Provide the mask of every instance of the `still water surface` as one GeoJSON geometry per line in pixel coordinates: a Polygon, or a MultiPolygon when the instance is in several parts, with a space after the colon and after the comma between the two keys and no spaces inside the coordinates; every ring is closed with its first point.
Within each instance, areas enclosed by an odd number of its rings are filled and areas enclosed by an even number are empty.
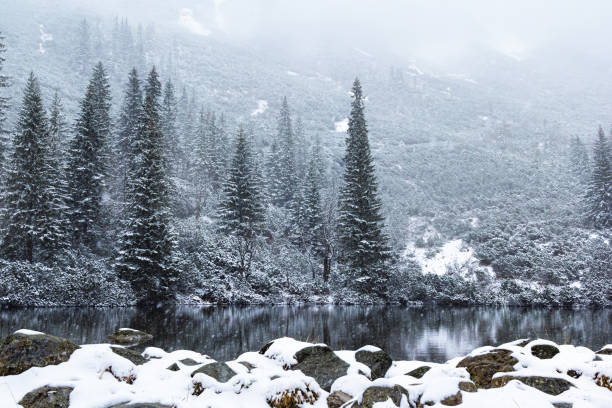
{"type": "Polygon", "coordinates": [[[181,306],[157,309],[127,308],[68,308],[0,310],[0,335],[5,336],[23,327],[68,338],[79,344],[106,342],[105,337],[121,326],[147,331],[155,337],[151,345],[167,350],[188,349],[207,354],[218,360],[235,359],[241,352],[258,350],[269,340],[284,336],[326,343],[335,349],[355,349],[367,344],[379,346],[388,352],[394,360],[411,359],[440,362],[468,352],[479,346],[499,344],[520,338],[533,337],[547,338],[560,343],[565,342],[582,345],[595,349],[612,342],[612,310],[587,310],[512,308],[487,308],[364,306],[267,306],[198,308],[181,306]]]}

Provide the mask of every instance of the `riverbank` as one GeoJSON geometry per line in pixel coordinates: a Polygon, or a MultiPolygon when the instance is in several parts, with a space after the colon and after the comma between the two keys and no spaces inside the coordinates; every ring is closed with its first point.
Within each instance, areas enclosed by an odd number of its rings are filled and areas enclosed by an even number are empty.
{"type": "Polygon", "coordinates": [[[604,408],[612,405],[612,344],[594,352],[586,347],[556,344],[545,340],[519,340],[494,347],[480,347],[465,356],[458,356],[443,363],[419,361],[393,361],[385,351],[373,346],[365,346],[355,350],[333,350],[325,345],[300,341],[285,337],[267,343],[259,350],[244,353],[229,361],[216,361],[202,351],[179,350],[168,352],[150,345],[140,353],[124,345],[155,341],[144,333],[127,328],[111,336],[114,343],[77,345],[65,339],[27,330],[21,330],[5,338],[0,347],[0,400],[6,408],[92,408],[128,407],[153,408],[230,407],[271,408],[366,408],[417,408],[429,406],[552,408],[604,408]]]}

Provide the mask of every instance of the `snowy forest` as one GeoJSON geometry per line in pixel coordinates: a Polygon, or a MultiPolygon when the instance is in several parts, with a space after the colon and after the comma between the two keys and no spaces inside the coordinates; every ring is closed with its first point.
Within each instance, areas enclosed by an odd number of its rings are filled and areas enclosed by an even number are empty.
{"type": "Polygon", "coordinates": [[[0,304],[20,306],[82,305],[103,306],[166,302],[186,304],[379,303],[493,304],[604,307],[612,305],[612,105],[597,102],[608,89],[588,84],[578,90],[587,96],[572,104],[558,105],[559,98],[578,94],[568,86],[554,94],[541,71],[500,55],[489,55],[497,83],[483,70],[479,79],[424,70],[415,64],[389,58],[378,60],[358,47],[336,56],[319,55],[308,64],[298,57],[272,55],[201,31],[189,9],[183,9],[175,26],[134,21],[126,16],[67,8],[57,13],[52,6],[28,0],[0,16],[0,304]],[[517,77],[532,78],[526,87],[517,77]],[[531,97],[528,109],[521,103],[531,97]]]}

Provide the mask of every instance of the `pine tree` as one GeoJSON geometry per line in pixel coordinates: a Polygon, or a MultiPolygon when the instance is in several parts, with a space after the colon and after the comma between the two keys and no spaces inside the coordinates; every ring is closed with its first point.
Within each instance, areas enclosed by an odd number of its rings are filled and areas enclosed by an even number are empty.
{"type": "Polygon", "coordinates": [[[103,65],[99,63],[95,67],[84,98],[81,103],[81,111],[75,127],[75,135],[71,143],[69,157],[68,175],[70,202],[70,217],[74,233],[74,244],[79,245],[84,244],[93,249],[101,235],[100,228],[103,222],[102,201],[108,169],[107,170],[108,156],[107,152],[110,130],[110,88],[103,65]]]}
{"type": "Polygon", "coordinates": [[[83,19],[80,24],[77,33],[77,37],[76,41],[77,47],[75,55],[75,64],[78,72],[82,75],[86,75],[90,68],[91,60],[91,42],[89,25],[86,19],[83,19]]]}
{"type": "Polygon", "coordinates": [[[129,175],[129,205],[127,209],[125,230],[122,235],[120,250],[116,265],[122,278],[129,281],[133,289],[142,301],[155,301],[167,299],[171,295],[176,279],[176,262],[174,257],[175,239],[170,224],[170,202],[166,158],[164,150],[165,143],[160,124],[160,109],[161,85],[154,67],[148,77],[145,89],[145,95],[139,128],[133,145],[135,153],[129,175]]]}
{"type": "Polygon", "coordinates": [[[170,168],[171,170],[171,175],[176,175],[178,172],[178,168],[182,155],[180,144],[178,137],[177,124],[177,102],[173,83],[169,79],[165,84],[163,92],[163,99],[161,109],[161,113],[162,131],[165,138],[166,149],[170,168]]]}
{"type": "Polygon", "coordinates": [[[2,180],[3,172],[3,168],[5,164],[5,157],[8,147],[8,142],[7,137],[9,132],[5,129],[6,113],[8,109],[8,97],[5,96],[3,90],[9,86],[8,76],[2,74],[3,67],[5,60],[4,54],[6,51],[6,47],[4,43],[5,38],[0,31],[0,181],[2,180]]]}
{"type": "Polygon", "coordinates": [[[239,270],[243,277],[249,276],[251,262],[255,253],[257,239],[261,231],[264,218],[263,208],[261,204],[261,195],[256,167],[253,160],[250,144],[241,127],[237,133],[234,155],[228,178],[224,187],[224,199],[220,205],[221,231],[235,238],[235,245],[239,258],[239,270]]]}
{"type": "Polygon", "coordinates": [[[5,220],[4,234],[1,248],[3,256],[8,259],[32,261],[50,258],[52,251],[61,247],[63,238],[57,204],[61,201],[56,189],[50,154],[49,124],[43,106],[39,83],[32,72],[26,84],[22,106],[19,113],[18,121],[13,143],[14,148],[11,158],[7,178],[5,220]]]}
{"type": "Polygon", "coordinates": [[[115,179],[118,180],[115,194],[115,198],[122,203],[126,202],[128,174],[129,170],[134,154],[132,145],[138,131],[142,112],[142,95],[140,81],[135,68],[130,72],[124,95],[124,99],[120,114],[119,123],[119,127],[114,147],[116,161],[116,165],[114,169],[115,175],[115,179]]]}
{"type": "Polygon", "coordinates": [[[586,217],[589,223],[597,228],[607,228],[612,227],[612,166],[610,160],[610,147],[601,127],[599,127],[598,135],[593,148],[593,159],[592,172],[587,189],[585,199],[587,210],[586,217]]]}
{"type": "Polygon", "coordinates": [[[287,208],[291,208],[295,204],[294,200],[296,193],[296,183],[297,179],[296,174],[295,147],[294,132],[293,132],[289,106],[285,96],[282,102],[278,123],[278,130],[279,164],[278,173],[276,176],[279,180],[279,186],[277,205],[287,208]]]}
{"type": "Polygon", "coordinates": [[[198,220],[201,214],[202,206],[207,200],[210,183],[208,171],[209,167],[208,158],[207,154],[208,150],[209,136],[207,122],[209,120],[202,107],[199,114],[195,136],[193,154],[193,162],[191,170],[191,182],[194,186],[195,204],[195,216],[198,220]]]}
{"type": "Polygon", "coordinates": [[[353,279],[356,287],[363,292],[372,291],[380,295],[385,293],[388,276],[384,263],[391,257],[387,238],[383,231],[384,226],[381,211],[382,204],[377,195],[378,187],[368,139],[368,132],[364,112],[364,102],[360,81],[356,79],[352,87],[353,99],[349,122],[346,152],[344,158],[344,183],[341,189],[339,207],[339,235],[341,251],[341,259],[347,268],[348,277],[353,279]]]}
{"type": "Polygon", "coordinates": [[[571,140],[570,147],[569,158],[570,170],[572,174],[579,183],[583,183],[588,180],[590,171],[589,158],[586,147],[580,138],[577,136],[571,140]]]}

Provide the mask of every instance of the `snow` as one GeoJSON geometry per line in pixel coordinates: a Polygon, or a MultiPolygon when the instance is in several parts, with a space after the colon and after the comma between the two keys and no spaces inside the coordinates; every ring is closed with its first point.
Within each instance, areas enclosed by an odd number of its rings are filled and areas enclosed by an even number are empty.
{"type": "Polygon", "coordinates": [[[361,49],[354,47],[353,50],[360,54],[370,58],[374,58],[375,57],[371,54],[361,49]]]}
{"type": "Polygon", "coordinates": [[[467,277],[476,269],[482,269],[486,271],[488,275],[493,277],[494,273],[491,267],[480,267],[478,258],[475,258],[473,249],[465,244],[463,240],[457,239],[448,242],[442,246],[436,254],[432,256],[428,256],[429,248],[418,248],[413,243],[409,243],[403,255],[408,256],[413,255],[415,259],[421,266],[423,273],[429,273],[439,275],[443,275],[449,272],[459,272],[463,277],[467,277]]]}
{"type": "Polygon", "coordinates": [[[268,108],[268,102],[265,100],[258,100],[257,103],[257,108],[251,112],[251,116],[253,116],[253,117],[264,113],[268,108]]]}
{"type": "Polygon", "coordinates": [[[335,127],[335,132],[342,133],[347,132],[348,130],[348,118],[346,118],[339,121],[338,121],[334,123],[335,127]]]}
{"type": "Polygon", "coordinates": [[[45,28],[43,24],[40,24],[39,26],[40,36],[39,51],[42,55],[43,54],[47,51],[44,47],[45,43],[53,40],[53,35],[45,31],[45,28]]]}
{"type": "Polygon", "coordinates": [[[31,335],[43,335],[44,333],[36,331],[25,329],[19,329],[21,330],[17,330],[14,334],[31,335]]]}
{"type": "MultiPolygon", "coordinates": [[[[213,362],[209,357],[193,351],[181,350],[170,352],[154,347],[148,347],[142,355],[154,357],[138,367],[113,352],[108,344],[82,345],[65,363],[27,370],[22,374],[2,377],[0,381],[0,405],[4,408],[20,408],[17,404],[29,391],[42,386],[68,386],[73,388],[70,398],[70,408],[101,408],[124,403],[158,403],[184,408],[209,407],[268,408],[271,401],[287,392],[298,390],[306,396],[317,396],[317,402],[300,404],[301,408],[325,408],[327,395],[314,380],[298,370],[286,370],[286,366],[295,362],[294,353],[313,344],[285,337],[275,340],[264,354],[253,352],[242,353],[236,360],[225,362],[237,373],[224,384],[202,373],[190,376],[199,366],[188,366],[178,363],[179,371],[171,371],[166,368],[182,359],[190,358],[202,364],[213,362]],[[249,369],[239,362],[247,362],[255,368],[249,369]],[[200,395],[193,394],[197,386],[202,391],[200,395]],[[133,381],[130,385],[124,379],[128,377],[133,381]]],[[[534,408],[552,407],[552,403],[563,402],[572,403],[575,408],[609,408],[612,403],[612,393],[594,382],[595,375],[612,375],[612,358],[603,355],[601,361],[594,361],[595,353],[587,348],[556,344],[546,340],[535,340],[523,347],[518,346],[519,341],[504,344],[494,348],[510,350],[518,362],[512,375],[520,376],[537,375],[567,379],[575,386],[557,396],[548,395],[519,381],[511,381],[502,388],[481,389],[474,393],[462,392],[463,408],[491,407],[534,408]],[[537,344],[549,344],[558,347],[560,352],[551,359],[541,360],[531,354],[530,349],[537,344]],[[583,375],[577,380],[564,374],[571,368],[583,375]]],[[[362,401],[363,392],[370,386],[392,387],[398,384],[407,390],[411,400],[404,398],[399,407],[415,405],[416,400],[441,407],[440,401],[458,392],[458,384],[470,378],[467,369],[455,367],[463,357],[458,357],[441,364],[418,361],[395,361],[385,377],[373,381],[355,371],[361,364],[354,361],[356,351],[342,350],[335,353],[351,365],[348,374],[337,379],[331,386],[331,392],[341,390],[352,396],[354,401],[362,401]],[[426,364],[432,368],[420,379],[404,375],[408,371],[426,364]]],[[[490,351],[493,347],[485,346],[474,350],[469,355],[476,355],[490,351]]],[[[395,406],[386,401],[373,404],[377,408],[395,406]]],[[[375,351],[377,347],[367,346],[359,350],[375,351]]],[[[497,373],[497,377],[509,373],[497,373]]]]}
{"type": "Polygon", "coordinates": [[[298,76],[299,74],[293,71],[288,70],[287,73],[287,75],[292,76],[298,76]]]}

